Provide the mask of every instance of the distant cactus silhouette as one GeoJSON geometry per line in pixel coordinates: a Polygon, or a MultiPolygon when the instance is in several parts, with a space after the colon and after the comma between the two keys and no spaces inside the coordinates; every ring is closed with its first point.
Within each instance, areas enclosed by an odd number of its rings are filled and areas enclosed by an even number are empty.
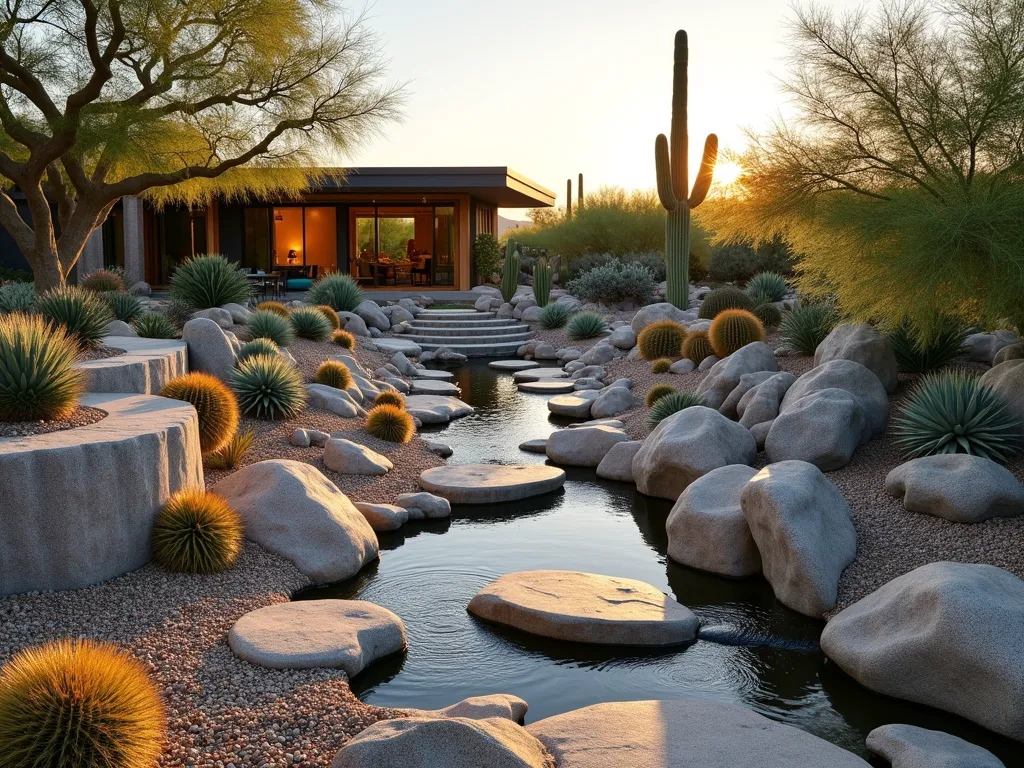
{"type": "Polygon", "coordinates": [[[507,242],[506,249],[506,255],[503,267],[501,290],[502,296],[505,303],[509,303],[514,296],[517,290],[521,259],[514,240],[510,238],[507,242]]]}

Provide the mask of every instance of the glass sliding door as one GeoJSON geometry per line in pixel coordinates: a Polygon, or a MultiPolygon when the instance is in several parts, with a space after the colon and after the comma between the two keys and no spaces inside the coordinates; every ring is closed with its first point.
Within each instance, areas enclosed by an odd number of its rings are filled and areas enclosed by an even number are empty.
{"type": "Polygon", "coordinates": [[[267,272],[271,271],[271,210],[267,208],[246,208],[244,212],[244,247],[242,265],[252,271],[260,271],[267,272]]]}
{"type": "Polygon", "coordinates": [[[457,226],[454,206],[436,206],[434,210],[434,257],[432,261],[432,276],[434,285],[445,286],[453,286],[455,282],[455,270],[458,263],[457,242],[457,226]]]}
{"type": "Polygon", "coordinates": [[[153,285],[166,285],[169,281],[170,276],[180,263],[192,256],[207,253],[206,224],[206,210],[192,210],[182,207],[167,207],[156,214],[156,241],[158,257],[156,273],[153,277],[153,285]]]}
{"type": "Polygon", "coordinates": [[[362,285],[372,287],[454,285],[457,260],[457,224],[454,206],[396,205],[369,206],[350,209],[350,251],[353,255],[350,264],[350,275],[362,285]]]}

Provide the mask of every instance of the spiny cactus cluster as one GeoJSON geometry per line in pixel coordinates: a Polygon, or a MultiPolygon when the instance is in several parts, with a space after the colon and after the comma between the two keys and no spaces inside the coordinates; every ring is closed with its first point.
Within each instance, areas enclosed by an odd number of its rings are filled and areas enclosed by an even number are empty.
{"type": "Polygon", "coordinates": [[[154,559],[169,570],[186,573],[209,574],[225,570],[235,562],[242,549],[243,526],[239,515],[220,497],[203,490],[184,490],[172,495],[154,521],[152,547],[154,559]]]}
{"type": "Polygon", "coordinates": [[[503,266],[501,288],[500,288],[503,299],[505,303],[510,303],[516,293],[520,271],[521,259],[520,255],[516,247],[516,243],[513,239],[509,238],[506,245],[506,254],[503,266]]]}
{"type": "Polygon", "coordinates": [[[645,398],[645,403],[648,408],[650,408],[661,398],[671,394],[676,391],[671,385],[663,384],[652,386],[648,391],[645,398]]]}
{"type": "Polygon", "coordinates": [[[684,357],[690,360],[699,366],[704,359],[715,354],[714,350],[708,337],[707,331],[699,330],[689,332],[683,344],[682,353],[684,357]]]}
{"type": "Polygon", "coordinates": [[[352,377],[348,367],[341,362],[336,360],[327,360],[320,365],[315,376],[316,383],[343,390],[348,388],[352,383],[352,377]]]}
{"type": "Polygon", "coordinates": [[[331,307],[327,305],[317,305],[316,309],[322,313],[328,321],[331,326],[332,330],[338,330],[340,327],[340,318],[337,312],[331,307]]]}
{"type": "Polygon", "coordinates": [[[288,318],[291,312],[289,308],[281,302],[268,300],[259,303],[256,307],[256,311],[268,311],[278,315],[284,318],[288,318]]]}
{"type": "Polygon", "coordinates": [[[539,257],[533,271],[533,291],[538,307],[546,307],[549,301],[553,277],[553,268],[546,257],[539,257]]]}
{"type": "Polygon", "coordinates": [[[402,407],[386,404],[374,406],[367,414],[365,428],[368,433],[382,440],[395,443],[407,443],[415,433],[415,424],[411,416],[402,407]]]}
{"type": "Polygon", "coordinates": [[[195,372],[175,378],[168,382],[160,392],[160,396],[190,403],[196,410],[199,422],[200,446],[203,453],[219,451],[234,436],[239,420],[239,406],[233,393],[216,377],[208,374],[195,372]]]}
{"type": "Polygon", "coordinates": [[[332,336],[332,341],[344,349],[351,350],[356,346],[355,337],[351,333],[342,329],[333,331],[332,336]]]}
{"type": "Polygon", "coordinates": [[[385,405],[390,405],[404,409],[406,406],[405,398],[401,393],[391,390],[383,390],[374,399],[374,406],[385,405]]]}
{"type": "Polygon", "coordinates": [[[754,302],[746,292],[731,286],[723,286],[712,291],[705,297],[700,306],[698,316],[702,319],[712,320],[720,313],[728,309],[744,309],[752,312],[755,308],[754,302]]]}
{"type": "Polygon", "coordinates": [[[673,362],[671,359],[665,358],[661,358],[653,361],[651,368],[652,373],[657,374],[663,374],[669,372],[673,362]]]}
{"type": "Polygon", "coordinates": [[[716,355],[720,358],[726,357],[736,351],[750,343],[763,340],[765,333],[762,324],[754,314],[748,311],[740,309],[731,309],[720,312],[712,322],[708,334],[711,345],[716,355]]]}
{"type": "Polygon", "coordinates": [[[637,339],[637,344],[644,359],[649,360],[655,360],[661,358],[676,358],[680,356],[683,342],[686,336],[686,331],[680,324],[670,320],[665,320],[652,323],[642,329],[637,339]]]}

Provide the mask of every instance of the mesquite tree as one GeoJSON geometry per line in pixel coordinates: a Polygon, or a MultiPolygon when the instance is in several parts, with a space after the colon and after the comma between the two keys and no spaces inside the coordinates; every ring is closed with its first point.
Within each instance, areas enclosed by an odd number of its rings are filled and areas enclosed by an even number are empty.
{"type": "Polygon", "coordinates": [[[324,165],[398,116],[403,88],[385,82],[378,42],[361,15],[348,14],[332,0],[5,0],[0,13],[0,173],[8,182],[0,193],[0,221],[32,266],[38,292],[64,283],[89,237],[121,196],[140,195],[159,203],[202,204],[217,194],[241,200],[252,194],[296,194],[312,181],[303,167],[324,165]],[[30,216],[22,218],[12,194],[14,186],[23,194],[30,216]]]}

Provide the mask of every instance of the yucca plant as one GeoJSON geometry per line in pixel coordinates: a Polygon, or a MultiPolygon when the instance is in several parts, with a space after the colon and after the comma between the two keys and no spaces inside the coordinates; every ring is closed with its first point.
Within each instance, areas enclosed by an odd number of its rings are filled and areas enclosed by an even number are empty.
{"type": "Polygon", "coordinates": [[[332,341],[339,346],[347,350],[352,350],[356,345],[355,336],[349,332],[342,329],[332,332],[332,341]]]}
{"type": "Polygon", "coordinates": [[[538,315],[537,322],[540,327],[547,330],[551,330],[564,327],[569,321],[574,312],[568,305],[555,302],[544,307],[538,315]]]}
{"type": "Polygon", "coordinates": [[[160,313],[146,312],[134,319],[133,326],[139,337],[154,339],[174,339],[178,335],[173,323],[160,313]]]}
{"type": "Polygon", "coordinates": [[[301,374],[278,356],[261,355],[245,360],[231,375],[231,384],[243,414],[270,420],[291,418],[299,414],[306,405],[307,395],[301,374]]]}
{"type": "Polygon", "coordinates": [[[779,325],[782,320],[782,312],[774,303],[761,303],[755,309],[753,313],[761,322],[764,326],[773,328],[779,325]]]}
{"type": "Polygon", "coordinates": [[[315,308],[320,311],[328,321],[331,326],[332,331],[340,329],[340,319],[336,311],[331,307],[327,305],[319,305],[315,308]]]}
{"type": "Polygon", "coordinates": [[[368,433],[380,439],[395,443],[407,443],[415,433],[415,424],[411,416],[402,408],[385,404],[376,406],[367,413],[365,428],[368,433]]]}
{"type": "Polygon", "coordinates": [[[754,275],[748,282],[746,286],[746,291],[756,304],[771,303],[782,301],[788,293],[788,285],[784,277],[774,272],[762,272],[754,275]]]}
{"type": "Polygon", "coordinates": [[[99,294],[73,286],[65,286],[52,289],[37,299],[37,309],[44,318],[62,326],[77,340],[81,349],[100,343],[106,333],[106,327],[114,318],[113,312],[99,294]]]}
{"type": "Polygon", "coordinates": [[[579,340],[593,338],[599,336],[607,330],[607,324],[602,316],[593,312],[581,312],[573,315],[568,324],[567,333],[570,339],[579,340]]]}
{"type": "Polygon", "coordinates": [[[647,360],[656,360],[660,358],[674,358],[680,356],[683,342],[686,336],[686,331],[680,324],[669,320],[652,323],[642,329],[637,338],[637,345],[643,358],[647,360]]]}
{"type": "Polygon", "coordinates": [[[226,469],[232,469],[237,465],[252,446],[255,436],[255,430],[237,431],[228,443],[218,450],[204,457],[207,465],[211,469],[221,470],[226,469]]]}
{"type": "Polygon", "coordinates": [[[924,374],[945,366],[964,353],[964,342],[968,334],[967,329],[953,318],[945,318],[938,323],[931,336],[925,341],[922,336],[910,323],[904,322],[888,335],[900,370],[909,373],[924,374]]]}
{"type": "Polygon", "coordinates": [[[104,268],[93,271],[85,276],[82,280],[80,284],[84,289],[93,291],[98,293],[119,292],[124,292],[126,288],[122,273],[112,270],[104,268]]]}
{"type": "Polygon", "coordinates": [[[116,319],[130,323],[143,313],[143,308],[141,300],[132,294],[120,292],[109,292],[101,294],[104,300],[110,308],[116,319]]]}
{"type": "Polygon", "coordinates": [[[659,358],[661,359],[654,360],[651,365],[651,372],[654,374],[663,374],[669,372],[673,362],[671,359],[665,358],[659,358]]]}
{"type": "Polygon", "coordinates": [[[318,342],[325,341],[331,337],[332,331],[331,325],[321,310],[314,307],[302,307],[291,312],[290,319],[293,329],[298,337],[318,342]]]}
{"type": "Polygon", "coordinates": [[[172,571],[195,574],[211,574],[226,570],[235,562],[242,549],[243,527],[240,517],[223,498],[203,490],[183,490],[171,496],[154,521],[151,543],[154,559],[160,564],[172,571]]]}
{"type": "Polygon", "coordinates": [[[232,262],[220,255],[210,254],[191,257],[181,263],[171,276],[170,285],[170,298],[180,300],[197,310],[223,306],[228,303],[246,304],[252,294],[252,288],[246,274],[238,264],[232,262]]]}
{"type": "Polygon", "coordinates": [[[391,390],[383,390],[374,399],[373,406],[384,405],[390,405],[404,409],[406,406],[405,398],[401,393],[391,390]]]}
{"type": "Polygon", "coordinates": [[[19,651],[0,671],[0,768],[141,768],[156,765],[164,741],[166,722],[160,694],[140,661],[110,644],[81,639],[64,639],[19,651]]]}
{"type": "Polygon", "coordinates": [[[833,306],[829,304],[807,304],[782,314],[781,335],[787,346],[802,355],[813,355],[820,344],[834,328],[838,321],[838,316],[833,306]]]}
{"type": "Polygon", "coordinates": [[[58,420],[66,417],[74,411],[84,386],[83,374],[74,367],[78,352],[78,342],[62,327],[48,324],[41,317],[15,313],[0,317],[0,421],[58,420]]]}
{"type": "Polygon", "coordinates": [[[235,433],[239,420],[239,405],[231,390],[218,378],[209,374],[195,372],[178,377],[169,381],[160,392],[160,396],[190,403],[196,410],[198,417],[200,437],[200,446],[203,453],[209,453],[217,451],[227,444],[235,433]]]}
{"type": "Polygon", "coordinates": [[[908,458],[937,454],[966,453],[1005,463],[1022,449],[1021,422],[1010,410],[1008,403],[996,392],[981,384],[979,378],[958,370],[928,373],[909,395],[905,405],[893,424],[897,444],[908,458]]]}
{"type": "Polygon", "coordinates": [[[289,319],[269,310],[258,310],[249,319],[247,327],[252,339],[263,338],[271,339],[279,348],[288,346],[295,340],[295,332],[289,319]]]}
{"type": "Polygon", "coordinates": [[[364,294],[355,281],[348,275],[337,273],[333,273],[317,279],[310,287],[308,295],[308,303],[316,305],[327,305],[337,312],[345,311],[352,312],[364,299],[364,294]]]}
{"type": "Polygon", "coordinates": [[[291,311],[287,306],[280,302],[276,301],[264,301],[257,304],[256,309],[258,311],[269,311],[284,318],[289,318],[291,311]]]}
{"type": "Polygon", "coordinates": [[[172,323],[176,329],[181,330],[186,323],[190,320],[195,313],[195,309],[181,299],[171,299],[164,309],[164,314],[167,320],[172,323]]]}
{"type": "Polygon", "coordinates": [[[763,340],[765,335],[764,329],[761,323],[754,314],[748,311],[739,309],[731,309],[719,313],[712,322],[708,332],[708,338],[715,353],[719,358],[726,357],[750,343],[763,340]]]}
{"type": "Polygon", "coordinates": [[[711,320],[721,312],[727,309],[744,309],[750,311],[756,308],[752,298],[744,291],[732,286],[723,286],[712,291],[705,297],[700,306],[698,314],[699,318],[711,320]]]}
{"type": "Polygon", "coordinates": [[[320,384],[339,389],[347,389],[352,383],[351,371],[342,362],[334,360],[327,360],[320,365],[315,376],[315,381],[320,384]]]}
{"type": "Polygon", "coordinates": [[[675,413],[687,408],[704,404],[703,396],[692,393],[678,391],[674,391],[659,398],[650,408],[647,419],[648,425],[652,428],[656,427],[662,420],[675,413]]]}
{"type": "Polygon", "coordinates": [[[33,283],[14,282],[0,285],[0,315],[14,312],[30,312],[35,311],[36,295],[33,283]]]}
{"type": "Polygon", "coordinates": [[[263,337],[259,337],[243,344],[236,355],[235,363],[236,367],[248,358],[260,355],[280,355],[280,349],[274,341],[268,338],[263,337]]]}
{"type": "Polygon", "coordinates": [[[660,399],[675,392],[675,388],[670,385],[664,384],[659,384],[650,388],[646,394],[645,401],[646,406],[650,408],[660,399]]]}
{"type": "Polygon", "coordinates": [[[698,365],[706,358],[714,355],[714,350],[709,339],[707,331],[701,330],[689,332],[683,344],[682,351],[683,356],[698,365]]]}

